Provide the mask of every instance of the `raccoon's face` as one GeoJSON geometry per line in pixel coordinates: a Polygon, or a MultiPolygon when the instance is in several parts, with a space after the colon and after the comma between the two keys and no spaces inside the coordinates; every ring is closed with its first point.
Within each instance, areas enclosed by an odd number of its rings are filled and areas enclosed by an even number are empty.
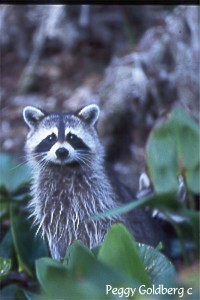
{"type": "Polygon", "coordinates": [[[98,154],[102,149],[94,126],[99,116],[99,109],[97,105],[92,104],[85,107],[76,114],[68,113],[47,113],[33,106],[28,106],[24,109],[23,114],[24,119],[30,129],[30,131],[27,137],[26,148],[28,158],[40,163],[44,166],[49,163],[58,165],[79,166],[90,166],[98,154]]]}

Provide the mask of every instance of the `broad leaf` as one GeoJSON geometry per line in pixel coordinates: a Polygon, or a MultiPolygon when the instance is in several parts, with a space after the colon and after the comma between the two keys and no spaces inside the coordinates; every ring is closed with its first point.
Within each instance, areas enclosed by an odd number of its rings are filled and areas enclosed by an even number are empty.
{"type": "Polygon", "coordinates": [[[195,193],[200,193],[200,187],[199,183],[200,179],[200,158],[199,154],[200,150],[200,137],[198,125],[180,108],[175,108],[168,116],[165,120],[156,125],[149,138],[147,145],[147,162],[149,170],[156,192],[159,193],[175,191],[178,189],[178,176],[181,175],[186,179],[187,186],[189,190],[195,193]]]}
{"type": "Polygon", "coordinates": [[[5,287],[1,289],[0,295],[2,300],[13,300],[18,299],[23,300],[27,300],[27,299],[24,294],[22,289],[16,284],[9,284],[11,285],[6,285],[5,287]]]}
{"type": "Polygon", "coordinates": [[[109,266],[94,256],[93,253],[79,242],[74,242],[69,250],[68,259],[69,261],[68,266],[73,276],[74,277],[79,280],[86,280],[93,283],[94,285],[98,286],[101,290],[105,288],[105,285],[109,282],[110,284],[114,284],[119,287],[121,284],[130,284],[132,285],[137,283],[131,280],[127,274],[123,274],[120,270],[113,269],[112,266],[109,266]]]}
{"type": "Polygon", "coordinates": [[[11,210],[11,229],[13,241],[18,261],[19,269],[19,271],[25,271],[30,275],[34,274],[32,272],[34,265],[35,259],[36,259],[42,256],[46,256],[48,255],[48,251],[46,246],[43,241],[40,237],[35,235],[35,231],[32,227],[32,224],[28,221],[27,220],[25,215],[15,216],[13,210],[11,210]]]}
{"type": "Polygon", "coordinates": [[[23,290],[23,292],[27,300],[42,300],[41,295],[36,294],[31,292],[27,290],[23,290]]]}
{"type": "Polygon", "coordinates": [[[118,296],[110,293],[106,296],[106,285],[111,285],[114,287],[136,287],[139,285],[136,283],[127,276],[107,266],[96,259],[90,250],[85,247],[79,242],[74,242],[69,248],[65,259],[63,263],[58,262],[51,259],[43,258],[36,261],[36,271],[37,277],[45,293],[44,296],[52,298],[61,299],[68,297],[71,299],[118,299],[118,296]]]}
{"type": "Polygon", "coordinates": [[[123,273],[131,277],[135,281],[148,286],[150,282],[146,272],[145,271],[145,267],[138,253],[137,247],[135,242],[130,234],[126,228],[121,224],[114,224],[107,234],[98,254],[98,259],[102,262],[106,264],[110,267],[123,273]]]}
{"type": "Polygon", "coordinates": [[[67,277],[68,277],[68,271],[66,267],[62,265],[59,261],[56,261],[50,258],[46,258],[44,257],[45,258],[41,258],[36,261],[36,274],[39,281],[43,290],[49,295],[53,297],[58,296],[60,291],[62,291],[65,286],[67,277]]]}
{"type": "Polygon", "coordinates": [[[138,251],[141,258],[145,266],[145,269],[151,280],[152,284],[159,285],[159,284],[163,284],[167,282],[168,278],[173,279],[171,278],[176,276],[175,270],[172,264],[164,255],[154,248],[150,246],[143,244],[138,243],[137,246],[138,251]]]}
{"type": "Polygon", "coordinates": [[[10,156],[6,154],[2,153],[0,153],[0,186],[5,186],[8,191],[12,192],[25,182],[29,181],[31,177],[29,168],[25,165],[21,165],[17,164],[15,160],[10,156]]]}
{"type": "Polygon", "coordinates": [[[4,257],[5,258],[12,259],[12,263],[15,262],[16,255],[15,254],[14,244],[13,243],[11,229],[9,229],[6,233],[2,240],[1,239],[0,248],[0,256],[4,257]]]}

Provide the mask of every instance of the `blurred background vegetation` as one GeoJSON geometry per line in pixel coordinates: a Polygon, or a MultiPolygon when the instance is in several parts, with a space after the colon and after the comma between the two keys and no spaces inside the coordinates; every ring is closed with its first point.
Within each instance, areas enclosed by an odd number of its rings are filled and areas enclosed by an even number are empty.
{"type": "MultiPolygon", "coordinates": [[[[1,49],[1,121],[0,192],[1,202],[0,207],[1,229],[0,258],[1,291],[2,299],[47,299],[70,298],[85,299],[106,298],[105,285],[136,287],[141,284],[151,285],[152,283],[173,286],[193,287],[193,294],[190,298],[185,294],[184,299],[198,299],[199,265],[199,79],[199,23],[197,6],[79,5],[0,5],[1,49]],[[127,212],[136,206],[143,206],[156,210],[157,214],[170,242],[170,249],[167,254],[168,259],[160,252],[162,244],[157,249],[137,244],[122,226],[113,227],[99,249],[91,250],[85,248],[78,242],[71,246],[65,260],[59,263],[50,259],[47,247],[39,236],[35,237],[35,229],[27,218],[26,204],[29,200],[30,171],[24,163],[25,159],[23,149],[27,129],[22,120],[22,108],[27,105],[34,105],[49,110],[74,110],[88,103],[96,103],[100,106],[101,114],[98,129],[107,153],[107,162],[134,194],[137,190],[139,175],[144,171],[148,171],[156,194],[133,203],[108,214],[127,212]],[[177,198],[178,187],[183,183],[184,187],[177,198]],[[115,254],[111,250],[118,248],[115,254]]],[[[146,299],[146,296],[136,295],[136,299],[146,299]]],[[[177,295],[172,295],[170,299],[178,299],[177,295]]],[[[118,295],[112,295],[112,299],[118,299],[118,295]]]]}

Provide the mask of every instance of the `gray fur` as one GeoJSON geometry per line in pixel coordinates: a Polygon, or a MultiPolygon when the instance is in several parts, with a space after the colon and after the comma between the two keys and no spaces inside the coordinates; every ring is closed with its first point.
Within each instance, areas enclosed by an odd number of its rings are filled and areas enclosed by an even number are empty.
{"type": "MultiPolygon", "coordinates": [[[[90,221],[89,217],[98,213],[117,206],[116,198],[104,168],[104,150],[100,142],[94,127],[99,115],[99,108],[95,105],[90,105],[81,110],[78,114],[62,114],[66,132],[69,129],[78,134],[91,149],[90,153],[84,156],[83,152],[77,153],[65,142],[61,143],[69,150],[69,155],[73,155],[73,159],[80,163],[79,167],[71,167],[66,160],[64,164],[57,160],[53,155],[49,156],[49,153],[39,154],[35,154],[34,151],[44,134],[51,134],[51,130],[55,131],[59,124],[60,115],[55,113],[49,115],[38,109],[30,106],[24,109],[24,119],[30,128],[26,143],[27,158],[32,168],[33,173],[32,198],[29,205],[34,221],[38,226],[37,232],[41,232],[42,236],[47,238],[52,257],[56,259],[63,258],[69,245],[75,240],[79,239],[87,246],[91,248],[101,243],[107,231],[113,223],[122,221],[122,217],[109,218],[98,221],[90,221]]],[[[58,143],[53,146],[49,152],[54,151],[61,145],[58,143]]],[[[70,156],[69,162],[73,161],[70,156]]]]}
{"type": "MultiPolygon", "coordinates": [[[[80,110],[77,114],[64,114],[54,113],[48,114],[34,107],[28,107],[24,109],[24,119],[31,131],[27,135],[26,147],[27,159],[32,169],[33,176],[32,193],[32,199],[29,205],[35,223],[38,227],[37,231],[47,238],[52,257],[56,259],[63,258],[69,245],[75,240],[80,240],[87,246],[91,248],[100,244],[103,240],[106,233],[113,223],[120,222],[125,223],[136,239],[138,241],[156,246],[160,240],[161,233],[158,226],[154,226],[148,213],[140,208],[136,209],[128,214],[124,220],[121,216],[107,218],[97,221],[89,220],[90,216],[95,215],[104,211],[118,206],[123,202],[131,201],[133,197],[117,180],[114,175],[106,170],[104,164],[104,149],[101,144],[94,126],[98,120],[99,114],[99,109],[97,105],[89,105],[80,110]],[[73,133],[82,140],[90,151],[75,149],[66,138],[69,133],[73,133]],[[35,153],[41,141],[52,135],[57,136],[57,140],[48,151],[35,153]],[[68,156],[63,160],[57,158],[56,151],[61,147],[67,149],[68,156]],[[64,126],[65,139],[59,138],[59,130],[63,131],[64,126]],[[78,166],[70,165],[75,162],[78,162],[78,166]]],[[[148,181],[141,182],[141,187],[148,185],[148,181]]]]}

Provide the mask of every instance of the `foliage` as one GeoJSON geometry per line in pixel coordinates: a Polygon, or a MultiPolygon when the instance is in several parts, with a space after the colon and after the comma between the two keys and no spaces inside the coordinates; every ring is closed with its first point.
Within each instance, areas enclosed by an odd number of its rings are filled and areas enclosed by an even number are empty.
{"type": "Polygon", "coordinates": [[[102,213],[92,218],[97,219],[111,215],[115,215],[125,213],[137,207],[147,207],[158,210],[167,221],[173,225],[179,239],[182,255],[187,263],[189,259],[187,252],[187,245],[195,249],[196,257],[199,255],[199,213],[196,208],[195,194],[199,195],[200,191],[200,145],[199,147],[200,136],[198,126],[182,109],[175,107],[169,114],[156,124],[150,135],[146,148],[147,152],[147,163],[152,182],[155,190],[154,194],[140,200],[131,202],[123,206],[102,213]],[[184,179],[184,186],[186,198],[179,195],[179,175],[184,179]]]}
{"type": "MultiPolygon", "coordinates": [[[[158,249],[142,244],[137,243],[122,224],[115,224],[107,234],[104,241],[98,248],[90,250],[77,241],[70,246],[65,257],[61,262],[49,258],[48,250],[44,242],[39,236],[35,236],[35,231],[31,221],[27,219],[26,208],[27,202],[30,198],[29,189],[30,172],[26,166],[17,166],[16,162],[7,155],[0,153],[0,195],[1,199],[0,216],[2,224],[2,239],[0,245],[0,275],[2,286],[1,299],[68,299],[87,299],[148,299],[152,296],[139,293],[139,287],[144,284],[146,288],[162,285],[172,288],[188,287],[187,277],[192,278],[190,284],[193,288],[193,294],[189,299],[198,299],[198,271],[192,276],[193,270],[187,269],[186,273],[182,272],[178,277],[172,264],[158,249]],[[106,295],[106,287],[119,288],[111,291],[106,295]],[[135,295],[128,294],[131,288],[136,289],[135,295]]],[[[196,208],[195,194],[199,194],[199,171],[200,159],[198,155],[199,132],[197,126],[189,116],[179,108],[175,108],[169,115],[156,125],[149,138],[147,145],[147,163],[149,171],[155,190],[155,194],[140,200],[134,201],[126,205],[93,217],[95,219],[114,214],[125,213],[139,206],[155,208],[173,225],[178,237],[172,241],[171,258],[177,257],[174,253],[180,250],[185,262],[191,262],[190,253],[198,258],[199,250],[199,214],[196,208]],[[181,201],[177,194],[179,186],[177,177],[181,175],[184,179],[187,194],[186,201],[181,201]],[[191,253],[186,245],[190,245],[191,253]]],[[[169,299],[177,299],[177,295],[169,295],[169,299]]],[[[154,296],[160,299],[166,299],[165,295],[154,296]]],[[[181,299],[188,299],[185,294],[181,299]]]]}
{"type": "Polygon", "coordinates": [[[44,292],[44,296],[51,298],[65,298],[67,294],[70,299],[77,297],[77,299],[118,299],[118,295],[114,295],[111,293],[106,294],[106,284],[115,288],[126,287],[138,288],[142,284],[149,287],[153,281],[156,286],[159,282],[159,276],[155,276],[162,267],[163,272],[163,276],[171,276],[171,278],[175,276],[174,266],[160,253],[154,248],[143,245],[137,245],[130,234],[124,226],[120,224],[115,224],[110,230],[105,238],[96,255],[90,250],[86,248],[79,242],[75,242],[69,249],[66,257],[63,262],[56,262],[49,258],[41,258],[36,263],[36,270],[38,279],[44,292]]]}
{"type": "Polygon", "coordinates": [[[27,192],[27,188],[30,181],[30,172],[26,165],[17,165],[14,159],[4,153],[0,153],[0,197],[1,201],[0,218],[1,222],[9,216],[9,210],[11,205],[14,207],[18,207],[22,205],[30,198],[27,192]]]}
{"type": "Polygon", "coordinates": [[[20,290],[20,285],[29,286],[26,281],[28,280],[31,286],[35,276],[34,264],[37,258],[48,255],[48,251],[46,246],[39,236],[35,237],[35,231],[32,227],[32,223],[27,219],[26,206],[27,202],[30,198],[29,193],[30,172],[26,165],[19,165],[9,156],[1,152],[0,157],[0,219],[2,223],[1,233],[0,254],[0,270],[2,286],[5,286],[2,291],[2,299],[14,299],[19,297],[26,299],[22,290],[20,290]],[[6,283],[10,281],[19,282],[19,285],[13,283],[8,285],[6,283]]]}
{"type": "Polygon", "coordinates": [[[173,191],[177,191],[178,185],[177,176],[182,175],[185,179],[185,183],[189,192],[200,193],[200,167],[199,144],[199,130],[198,126],[184,111],[179,108],[175,108],[167,117],[163,122],[161,122],[154,128],[147,144],[147,162],[152,180],[154,184],[155,190],[158,193],[173,191]]]}

